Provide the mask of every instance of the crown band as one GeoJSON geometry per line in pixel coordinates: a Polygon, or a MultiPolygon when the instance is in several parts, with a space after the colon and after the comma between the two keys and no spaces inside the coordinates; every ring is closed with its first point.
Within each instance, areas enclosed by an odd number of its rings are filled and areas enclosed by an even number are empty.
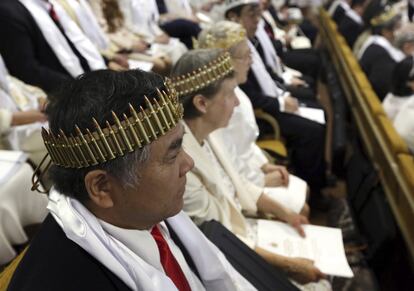
{"type": "Polygon", "coordinates": [[[217,37],[212,34],[213,33],[207,33],[204,40],[202,41],[198,41],[200,40],[193,39],[193,44],[194,48],[219,48],[227,50],[233,46],[234,45],[244,40],[246,40],[246,31],[244,28],[240,27],[241,28],[235,31],[230,31],[226,33],[225,38],[217,37]]]}
{"type": "Polygon", "coordinates": [[[56,135],[51,131],[43,128],[42,135],[46,148],[54,164],[60,166],[67,168],[83,168],[100,164],[124,155],[137,149],[141,148],[162,136],[172,128],[182,119],[183,113],[183,107],[179,102],[177,92],[166,83],[167,91],[161,91],[157,89],[157,94],[161,102],[158,102],[155,98],[151,101],[145,96],[146,109],[140,108],[138,111],[129,103],[130,114],[130,118],[124,113],[121,120],[112,110],[113,122],[112,126],[108,121],[105,122],[106,127],[102,128],[94,117],[92,120],[97,130],[92,131],[87,128],[85,134],[80,130],[78,126],[75,126],[76,135],[67,136],[62,130],[56,135]]]}
{"type": "Polygon", "coordinates": [[[172,85],[177,92],[178,96],[183,96],[195,92],[204,88],[228,75],[234,71],[229,52],[225,52],[216,59],[192,72],[185,75],[177,76],[172,78],[171,81],[172,85]]]}
{"type": "Polygon", "coordinates": [[[370,22],[372,26],[378,26],[383,25],[388,22],[394,18],[399,15],[398,11],[392,8],[390,8],[379,15],[373,18],[370,22]]]}

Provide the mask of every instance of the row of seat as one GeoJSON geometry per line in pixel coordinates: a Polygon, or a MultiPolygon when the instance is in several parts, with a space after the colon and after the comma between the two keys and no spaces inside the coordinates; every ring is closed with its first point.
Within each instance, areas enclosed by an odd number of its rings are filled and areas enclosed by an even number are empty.
{"type": "Polygon", "coordinates": [[[381,103],[372,88],[366,76],[342,35],[337,30],[336,24],[325,10],[321,9],[319,14],[321,38],[330,55],[339,77],[348,102],[349,108],[368,156],[377,172],[388,201],[414,261],[414,229],[411,225],[414,220],[414,157],[410,152],[406,143],[399,135],[386,115],[381,103]]]}

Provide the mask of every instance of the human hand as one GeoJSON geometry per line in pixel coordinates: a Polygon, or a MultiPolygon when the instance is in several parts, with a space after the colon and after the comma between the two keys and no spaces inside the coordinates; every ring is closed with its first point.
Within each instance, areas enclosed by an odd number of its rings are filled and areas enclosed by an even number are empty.
{"type": "Polygon", "coordinates": [[[266,174],[265,177],[265,185],[268,187],[287,186],[289,183],[289,173],[286,168],[287,167],[267,163],[262,167],[262,171],[266,174]]]}
{"type": "Polygon", "coordinates": [[[292,113],[296,112],[298,110],[299,106],[298,101],[297,99],[290,96],[286,96],[284,100],[285,102],[285,112],[292,113]]]}
{"type": "Polygon", "coordinates": [[[308,85],[305,81],[299,78],[295,77],[293,77],[291,81],[291,85],[296,86],[298,86],[307,87],[308,85]]]}
{"type": "Polygon", "coordinates": [[[170,37],[165,33],[163,33],[155,37],[154,41],[155,43],[164,44],[168,44],[170,40],[170,37]]]}
{"type": "MultiPolygon", "coordinates": [[[[118,65],[119,66],[114,66],[116,67],[120,66],[122,71],[122,69],[126,70],[130,68],[129,67],[128,58],[126,54],[125,54],[118,53],[114,55],[110,61],[110,63],[112,62],[118,65]]],[[[115,70],[117,70],[116,68],[115,70]]]]}
{"type": "Polygon", "coordinates": [[[12,116],[12,118],[11,125],[14,126],[30,124],[37,122],[44,122],[48,121],[46,115],[38,110],[30,110],[26,111],[22,111],[14,112],[12,116]]]}
{"type": "Polygon", "coordinates": [[[146,42],[142,40],[137,41],[135,44],[134,44],[132,48],[134,52],[143,53],[149,48],[149,44],[146,42]]]}
{"type": "Polygon", "coordinates": [[[295,229],[296,229],[299,234],[301,237],[305,237],[306,236],[304,230],[302,226],[302,224],[309,224],[309,223],[308,219],[304,216],[300,214],[295,213],[292,211],[290,211],[286,217],[286,222],[295,229]]]}
{"type": "Polygon", "coordinates": [[[326,275],[321,272],[314,264],[314,261],[308,259],[302,258],[291,258],[290,260],[291,264],[288,269],[289,276],[296,281],[301,284],[306,284],[312,282],[317,282],[321,279],[326,278],[326,275]]]}
{"type": "Polygon", "coordinates": [[[44,112],[45,112],[47,104],[47,98],[43,97],[39,97],[38,100],[38,110],[43,113],[44,112]]]}

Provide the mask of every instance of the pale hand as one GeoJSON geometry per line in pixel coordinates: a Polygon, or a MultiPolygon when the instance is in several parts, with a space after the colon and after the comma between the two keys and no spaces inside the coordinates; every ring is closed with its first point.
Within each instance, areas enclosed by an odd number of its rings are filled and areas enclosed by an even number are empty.
{"type": "Polygon", "coordinates": [[[284,101],[285,101],[285,112],[292,113],[296,112],[298,109],[299,108],[298,101],[297,99],[290,96],[287,96],[284,101]]]}
{"type": "Polygon", "coordinates": [[[315,266],[313,261],[308,259],[302,258],[292,258],[291,261],[292,264],[289,269],[289,274],[292,279],[301,284],[306,284],[312,282],[317,282],[321,279],[327,278],[325,274],[324,274],[315,266]]]}

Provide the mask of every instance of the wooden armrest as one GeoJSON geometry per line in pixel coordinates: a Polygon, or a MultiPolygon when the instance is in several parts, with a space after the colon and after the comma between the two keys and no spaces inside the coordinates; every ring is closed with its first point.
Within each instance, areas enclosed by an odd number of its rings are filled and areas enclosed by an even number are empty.
{"type": "Polygon", "coordinates": [[[260,109],[256,109],[254,112],[257,119],[260,119],[270,124],[273,130],[274,135],[274,139],[279,140],[280,138],[280,128],[278,123],[276,119],[271,115],[267,113],[260,109]]]}
{"type": "Polygon", "coordinates": [[[15,258],[14,258],[12,262],[5,268],[3,272],[0,273],[0,290],[7,290],[15,271],[26,252],[28,248],[28,246],[15,258]]]}

